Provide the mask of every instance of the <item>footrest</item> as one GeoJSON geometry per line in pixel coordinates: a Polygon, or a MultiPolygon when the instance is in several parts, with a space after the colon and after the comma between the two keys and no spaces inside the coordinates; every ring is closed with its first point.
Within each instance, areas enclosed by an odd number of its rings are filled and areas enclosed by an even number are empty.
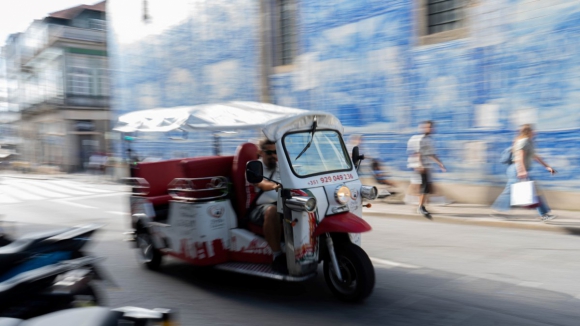
{"type": "Polygon", "coordinates": [[[281,274],[276,272],[272,270],[271,266],[267,264],[246,263],[234,262],[230,262],[228,263],[220,264],[215,266],[216,269],[244,274],[249,275],[273,279],[292,282],[299,282],[304,281],[316,276],[316,272],[302,276],[296,276],[281,274]]]}

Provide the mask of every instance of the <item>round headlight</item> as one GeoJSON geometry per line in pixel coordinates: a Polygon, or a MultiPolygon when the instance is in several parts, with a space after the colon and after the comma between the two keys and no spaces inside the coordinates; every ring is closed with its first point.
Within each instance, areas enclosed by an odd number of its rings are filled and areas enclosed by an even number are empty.
{"type": "Polygon", "coordinates": [[[349,188],[343,185],[338,187],[337,186],[335,193],[335,198],[339,204],[344,205],[347,203],[351,196],[351,193],[349,188]]]}
{"type": "Polygon", "coordinates": [[[308,199],[305,204],[305,208],[307,212],[311,212],[315,211],[317,204],[317,203],[316,199],[311,197],[311,198],[308,199]]]}

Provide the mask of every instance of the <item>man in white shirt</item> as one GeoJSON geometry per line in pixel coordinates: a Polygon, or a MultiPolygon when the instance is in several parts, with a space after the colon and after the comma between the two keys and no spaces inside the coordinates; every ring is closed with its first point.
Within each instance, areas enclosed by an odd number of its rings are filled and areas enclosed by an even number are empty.
{"type": "Polygon", "coordinates": [[[426,195],[432,192],[430,167],[433,161],[437,163],[444,173],[446,170],[443,164],[435,154],[433,142],[430,136],[433,131],[433,121],[426,121],[421,123],[420,128],[422,134],[412,136],[408,143],[407,150],[409,155],[408,160],[408,167],[414,169],[415,173],[411,180],[411,184],[420,184],[420,191],[418,212],[427,218],[431,218],[430,214],[426,209],[424,205],[426,200],[426,195]]]}
{"type": "MultiPolygon", "coordinates": [[[[272,251],[274,260],[272,266],[275,271],[282,273],[287,273],[286,256],[282,252],[280,244],[281,240],[282,224],[281,218],[277,212],[277,200],[278,196],[277,191],[281,186],[277,183],[264,179],[259,183],[254,185],[258,194],[257,200],[255,199],[255,204],[250,213],[249,218],[252,223],[263,226],[264,236],[272,251]]],[[[266,139],[262,139],[259,144],[259,151],[260,159],[264,166],[263,175],[277,182],[281,182],[277,161],[276,143],[266,139]]]]}

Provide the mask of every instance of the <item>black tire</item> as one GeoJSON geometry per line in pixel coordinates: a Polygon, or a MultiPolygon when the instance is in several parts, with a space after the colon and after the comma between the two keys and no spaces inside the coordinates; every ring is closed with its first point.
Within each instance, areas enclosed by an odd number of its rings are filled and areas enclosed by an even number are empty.
{"type": "Polygon", "coordinates": [[[375,275],[374,268],[367,254],[358,246],[349,242],[336,245],[335,250],[336,256],[342,276],[343,281],[339,281],[332,270],[332,264],[329,258],[324,261],[324,274],[326,282],[332,293],[339,299],[346,302],[361,302],[371,294],[374,288],[375,282],[375,275]]]}
{"type": "Polygon", "coordinates": [[[161,266],[163,254],[154,246],[153,242],[149,233],[143,230],[137,233],[136,239],[138,251],[138,258],[139,262],[146,266],[149,270],[158,270],[161,266]]]}

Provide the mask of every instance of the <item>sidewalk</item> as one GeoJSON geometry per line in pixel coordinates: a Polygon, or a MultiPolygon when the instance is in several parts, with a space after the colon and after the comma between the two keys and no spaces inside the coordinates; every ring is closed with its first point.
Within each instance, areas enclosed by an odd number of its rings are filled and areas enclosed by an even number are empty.
{"type": "MultiPolygon", "coordinates": [[[[553,210],[557,218],[547,222],[542,222],[535,210],[513,210],[501,217],[493,217],[489,215],[493,212],[488,206],[471,204],[427,205],[428,210],[432,213],[432,220],[427,219],[416,212],[417,205],[407,205],[401,202],[393,201],[386,199],[378,199],[371,202],[372,208],[363,208],[363,215],[391,218],[398,218],[407,219],[430,223],[441,223],[474,225],[548,231],[580,235],[580,211],[553,210]]],[[[54,174],[48,175],[34,174],[4,173],[0,172],[0,179],[3,177],[44,180],[65,179],[73,180],[78,182],[108,184],[120,184],[112,180],[109,176],[75,173],[77,174],[54,174]]]]}
{"type": "Polygon", "coordinates": [[[493,217],[489,215],[493,212],[488,206],[469,204],[452,204],[444,206],[431,206],[427,205],[427,209],[431,212],[432,220],[430,220],[417,213],[417,206],[392,203],[388,203],[384,200],[378,199],[371,202],[372,208],[363,208],[363,214],[373,216],[408,219],[430,223],[442,223],[476,225],[497,227],[526,229],[548,231],[580,235],[580,212],[576,211],[552,210],[557,218],[547,222],[542,222],[539,217],[536,210],[525,210],[519,209],[511,211],[503,217],[493,217]]]}

